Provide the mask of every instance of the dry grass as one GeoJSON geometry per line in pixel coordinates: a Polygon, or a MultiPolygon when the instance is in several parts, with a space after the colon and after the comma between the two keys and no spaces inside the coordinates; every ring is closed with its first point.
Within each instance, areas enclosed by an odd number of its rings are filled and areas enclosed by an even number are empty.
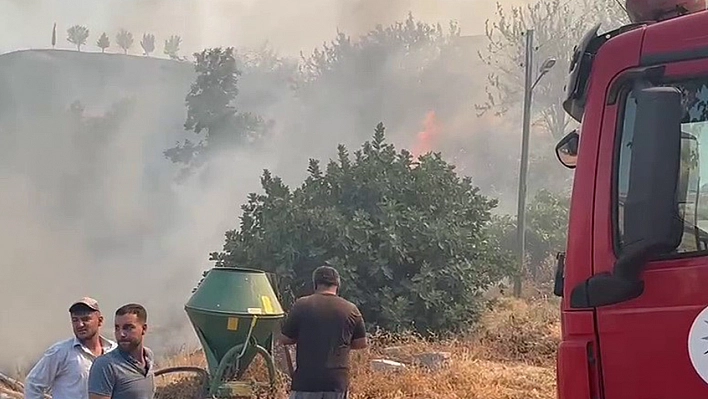
{"type": "MultiPolygon", "coordinates": [[[[528,301],[503,298],[495,301],[493,307],[484,315],[478,328],[467,337],[447,341],[428,342],[412,336],[404,337],[376,336],[369,350],[354,353],[352,360],[352,399],[550,399],[556,396],[554,355],[559,340],[558,309],[556,302],[536,299],[528,301]],[[428,370],[410,363],[415,354],[434,351],[450,352],[451,356],[448,366],[436,371],[428,370]],[[387,372],[373,371],[370,366],[372,359],[390,359],[406,363],[407,367],[403,371],[387,372]]],[[[193,398],[196,392],[195,382],[173,376],[158,377],[159,392],[158,398],[184,399],[193,398]]],[[[205,361],[200,351],[171,358],[169,363],[159,366],[193,365],[205,367],[205,361]]],[[[267,374],[264,365],[259,359],[251,366],[246,375],[246,379],[266,382],[267,374]]],[[[289,379],[284,373],[279,373],[276,398],[286,398],[289,379]]]]}
{"type": "Polygon", "coordinates": [[[521,301],[508,298],[504,298],[496,301],[493,311],[488,312],[483,316],[479,327],[475,335],[483,354],[484,358],[497,361],[519,361],[539,366],[552,367],[555,361],[556,350],[560,339],[560,321],[558,308],[554,303],[547,301],[521,301]]]}

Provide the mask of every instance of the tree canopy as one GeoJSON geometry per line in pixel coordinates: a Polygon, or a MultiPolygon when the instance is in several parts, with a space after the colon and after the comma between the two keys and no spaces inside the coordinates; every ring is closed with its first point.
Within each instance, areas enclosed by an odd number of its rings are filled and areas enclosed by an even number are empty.
{"type": "MultiPolygon", "coordinates": [[[[570,201],[570,196],[566,193],[555,193],[549,190],[541,189],[536,193],[527,206],[526,227],[526,268],[525,272],[531,280],[541,284],[550,282],[553,278],[553,271],[545,267],[555,254],[565,248],[567,236],[567,229],[570,201]]],[[[511,215],[499,215],[494,217],[489,231],[499,243],[501,250],[510,256],[514,254],[518,245],[516,226],[516,217],[511,215]]]]}
{"type": "Polygon", "coordinates": [[[125,54],[127,54],[127,52],[132,46],[134,41],[132,33],[122,28],[116,35],[116,42],[121,49],[123,49],[125,54]]]}
{"type": "MultiPolygon", "coordinates": [[[[406,19],[384,27],[380,25],[364,35],[353,38],[340,31],[334,40],[317,49],[309,56],[301,55],[301,64],[295,82],[296,93],[305,105],[304,119],[308,120],[307,129],[329,130],[335,128],[347,130],[342,132],[351,135],[362,135],[375,121],[387,119],[399,129],[413,128],[429,110],[444,110],[451,114],[457,112],[468,99],[477,79],[457,72],[451,65],[462,65],[465,51],[459,48],[460,29],[453,21],[446,27],[417,20],[410,13],[406,19]],[[323,113],[332,118],[322,118],[323,113]]],[[[356,141],[363,140],[367,136],[358,136],[356,141]]]]}
{"type": "Polygon", "coordinates": [[[207,152],[221,151],[241,145],[253,142],[263,135],[268,125],[263,119],[250,113],[237,111],[235,101],[238,94],[238,78],[241,73],[237,66],[233,47],[224,48],[218,47],[208,49],[194,54],[195,58],[194,68],[197,75],[185,99],[187,107],[187,116],[184,127],[187,131],[191,131],[197,135],[204,134],[196,144],[187,138],[182,144],[163,152],[165,156],[175,162],[192,166],[202,164],[207,152]]]}
{"type": "Polygon", "coordinates": [[[155,49],[155,37],[153,34],[149,34],[145,33],[142,40],[141,40],[140,44],[144,51],[144,55],[147,56],[152,53],[155,49]]]}
{"type": "Polygon", "coordinates": [[[104,31],[97,41],[97,46],[102,49],[101,50],[103,54],[107,48],[110,47],[110,40],[105,32],[104,31]]]}
{"type": "Polygon", "coordinates": [[[181,37],[177,35],[173,35],[169,37],[171,38],[165,40],[163,52],[167,55],[172,59],[179,59],[178,53],[179,51],[181,41],[181,37]]]}
{"type": "Polygon", "coordinates": [[[86,44],[87,39],[89,36],[89,30],[86,26],[74,25],[67,30],[67,41],[77,46],[77,50],[79,51],[81,50],[81,46],[86,44]]]}
{"type": "Polygon", "coordinates": [[[577,1],[555,0],[537,0],[527,5],[521,6],[512,6],[507,10],[497,2],[497,19],[486,21],[487,48],[480,52],[480,56],[485,63],[494,69],[487,77],[487,101],[476,106],[480,113],[491,111],[502,114],[520,105],[523,98],[524,86],[525,36],[527,29],[534,29],[534,54],[533,77],[537,76],[539,66],[548,58],[556,58],[556,66],[539,83],[534,91],[533,106],[537,124],[557,138],[565,134],[569,119],[562,107],[562,102],[569,64],[573,49],[585,33],[596,23],[602,23],[604,30],[609,30],[627,22],[627,18],[617,0],[583,0],[577,1]]]}
{"type": "Polygon", "coordinates": [[[366,141],[352,158],[344,145],[338,146],[338,160],[330,160],[323,172],[318,160],[310,159],[307,178],[300,187],[292,190],[267,170],[261,175],[263,194],[252,193],[244,206],[239,230],[227,231],[223,251],[211,254],[218,267],[253,267],[278,274],[277,286],[286,307],[297,297],[311,292],[311,272],[325,261],[339,268],[343,281],[342,293],[359,306],[368,322],[389,330],[412,330],[422,333],[448,331],[464,328],[476,318],[481,291],[508,274],[509,261],[488,237],[486,229],[497,202],[482,195],[469,178],[457,175],[454,166],[445,162],[439,153],[428,153],[415,160],[407,150],[396,151],[394,146],[385,142],[384,126],[379,123],[371,141],[366,141]]]}

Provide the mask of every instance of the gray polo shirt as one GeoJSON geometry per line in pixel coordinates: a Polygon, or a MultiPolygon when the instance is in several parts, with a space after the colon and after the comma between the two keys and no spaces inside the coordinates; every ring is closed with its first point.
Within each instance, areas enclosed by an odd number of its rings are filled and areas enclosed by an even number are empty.
{"type": "Polygon", "coordinates": [[[118,348],[97,358],[94,362],[90,370],[88,382],[88,393],[109,397],[113,399],[153,399],[155,394],[154,375],[154,357],[151,349],[145,348],[145,356],[147,360],[147,370],[139,366],[138,362],[128,354],[118,348]]]}

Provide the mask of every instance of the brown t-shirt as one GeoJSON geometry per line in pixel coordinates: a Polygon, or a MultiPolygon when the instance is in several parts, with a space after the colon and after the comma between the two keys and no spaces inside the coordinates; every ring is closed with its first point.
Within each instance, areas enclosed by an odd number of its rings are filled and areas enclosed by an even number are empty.
{"type": "Polygon", "coordinates": [[[365,338],[365,327],[362,315],[354,304],[334,294],[321,294],[317,293],[297,299],[294,303],[282,328],[282,334],[297,341],[296,369],[294,373],[291,390],[303,392],[344,392],[348,390],[349,382],[349,356],[351,340],[365,338]]]}

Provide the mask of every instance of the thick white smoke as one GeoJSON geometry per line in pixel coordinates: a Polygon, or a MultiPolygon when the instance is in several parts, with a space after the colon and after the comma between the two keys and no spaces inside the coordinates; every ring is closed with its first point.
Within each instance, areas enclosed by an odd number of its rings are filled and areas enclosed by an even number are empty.
{"type": "MultiPolygon", "coordinates": [[[[184,99],[193,78],[191,65],[145,59],[108,63],[88,54],[83,65],[72,62],[73,52],[0,54],[0,119],[0,303],[4,304],[0,317],[0,369],[32,363],[48,344],[71,335],[67,309],[72,300],[85,295],[95,296],[105,309],[106,323],[103,333],[111,337],[114,308],[130,301],[146,304],[154,330],[148,344],[161,348],[195,341],[182,309],[202,271],[210,267],[208,253],[222,248],[224,230],[237,227],[240,207],[249,192],[258,191],[261,171],[268,167],[294,184],[304,175],[308,157],[324,157],[340,142],[357,147],[360,141],[334,132],[324,142],[319,136],[293,140],[285,130],[258,152],[232,152],[212,161],[209,170],[177,185],[173,179],[178,169],[163,157],[161,152],[183,137],[180,129],[185,117],[184,99]],[[54,113],[65,112],[75,99],[83,103],[85,116],[103,116],[123,100],[132,101],[133,107],[113,125],[102,128],[105,135],[92,135],[90,130],[74,137],[56,129],[54,113]],[[175,81],[145,80],[144,76],[170,77],[175,81]],[[318,141],[312,149],[303,144],[318,141]],[[39,73],[45,78],[31,81],[39,73]]],[[[353,35],[405,18],[409,11],[426,22],[458,20],[465,34],[483,34],[485,18],[492,17],[496,5],[488,0],[365,0],[314,0],[309,2],[242,0],[177,1],[155,0],[0,0],[0,52],[50,48],[52,25],[57,22],[57,48],[73,49],[66,39],[66,28],[77,23],[88,26],[91,32],[85,51],[95,52],[98,35],[105,31],[113,43],[120,27],[133,32],[135,42],[130,53],[138,56],[143,31],[157,36],[156,56],[162,57],[162,43],[171,34],[183,37],[181,56],[212,46],[256,47],[267,41],[283,55],[309,54],[312,49],[333,38],[338,28],[353,35]]],[[[283,99],[278,111],[287,112],[287,99],[283,99]]],[[[113,45],[109,52],[121,52],[113,45]]]]}

